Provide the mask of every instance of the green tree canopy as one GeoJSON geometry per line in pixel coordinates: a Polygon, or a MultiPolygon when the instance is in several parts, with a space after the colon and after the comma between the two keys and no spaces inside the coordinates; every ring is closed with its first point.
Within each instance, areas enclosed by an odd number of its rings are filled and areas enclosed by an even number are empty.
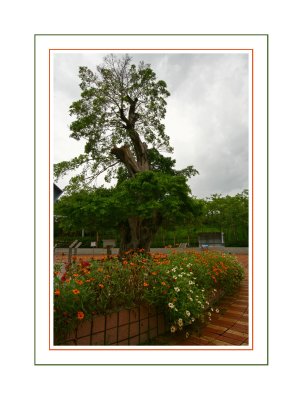
{"type": "Polygon", "coordinates": [[[172,151],[163,121],[166,111],[166,99],[169,95],[165,81],[155,79],[156,75],[148,64],[140,62],[138,66],[132,64],[131,59],[128,55],[120,58],[114,55],[106,56],[102,65],[97,66],[96,74],[86,67],[80,67],[79,71],[81,94],[81,99],[73,103],[70,108],[70,114],[76,118],[70,127],[71,131],[71,137],[77,140],[85,139],[86,141],[84,153],[70,161],[66,161],[56,164],[54,169],[55,177],[61,177],[71,170],[75,170],[79,173],[71,182],[72,186],[78,185],[86,186],[94,181],[97,176],[107,171],[106,179],[110,180],[115,174],[118,166],[122,164],[131,176],[138,172],[149,169],[147,153],[148,144],[159,150],[172,151]]]}

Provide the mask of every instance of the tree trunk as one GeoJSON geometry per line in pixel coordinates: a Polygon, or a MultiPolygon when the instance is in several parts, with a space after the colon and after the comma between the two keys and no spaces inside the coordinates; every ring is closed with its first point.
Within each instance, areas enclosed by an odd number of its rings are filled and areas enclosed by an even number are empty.
{"type": "Polygon", "coordinates": [[[126,221],[120,225],[120,238],[121,236],[119,254],[121,256],[126,252],[132,250],[137,251],[140,249],[144,249],[145,252],[149,252],[152,241],[160,226],[161,221],[161,217],[159,215],[155,215],[151,218],[147,218],[143,219],[139,217],[135,216],[131,217],[126,221]]]}
{"type": "MultiPolygon", "coordinates": [[[[126,131],[126,136],[128,136],[132,145],[125,144],[119,148],[115,146],[111,152],[127,169],[130,178],[134,178],[136,174],[150,169],[147,152],[148,148],[147,144],[142,141],[135,127],[136,123],[140,117],[136,112],[138,100],[137,98],[132,99],[128,94],[125,100],[129,106],[128,114],[126,117],[123,105],[121,103],[120,114],[121,120],[126,131]]],[[[143,219],[137,216],[130,217],[120,225],[120,233],[121,239],[119,252],[121,257],[125,251],[143,249],[148,253],[150,250],[151,243],[161,223],[161,217],[155,213],[153,217],[143,219]]]]}

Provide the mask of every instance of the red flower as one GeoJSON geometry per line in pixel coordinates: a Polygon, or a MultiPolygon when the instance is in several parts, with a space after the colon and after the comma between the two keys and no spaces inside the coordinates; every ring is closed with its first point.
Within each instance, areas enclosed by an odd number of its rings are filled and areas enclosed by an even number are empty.
{"type": "Polygon", "coordinates": [[[81,265],[82,267],[86,267],[90,266],[90,263],[86,261],[81,260],[81,265]]]}
{"type": "Polygon", "coordinates": [[[83,319],[85,315],[82,311],[78,311],[77,314],[77,319],[82,320],[83,319]]]}

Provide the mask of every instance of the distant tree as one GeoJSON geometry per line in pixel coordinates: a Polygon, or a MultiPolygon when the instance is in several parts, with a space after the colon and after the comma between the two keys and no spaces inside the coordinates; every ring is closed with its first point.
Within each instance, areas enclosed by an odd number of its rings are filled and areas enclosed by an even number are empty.
{"type": "Polygon", "coordinates": [[[70,106],[70,114],[75,118],[70,127],[71,137],[77,140],[86,139],[84,153],[69,161],[60,162],[53,167],[56,180],[70,171],[75,171],[76,175],[72,177],[65,191],[70,193],[93,186],[100,173],[105,173],[105,180],[110,181],[113,177],[118,179],[118,185],[124,184],[113,196],[119,193],[124,193],[124,198],[118,197],[123,204],[128,204],[130,208],[122,216],[117,209],[121,234],[122,251],[132,248],[144,248],[148,251],[154,233],[160,226],[164,210],[161,205],[166,204],[165,196],[171,196],[175,200],[179,196],[181,205],[184,194],[189,192],[185,179],[198,172],[191,166],[179,171],[174,170],[175,161],[162,155],[161,151],[172,152],[163,122],[166,111],[166,99],[169,95],[166,83],[162,80],[157,80],[156,75],[149,65],[142,62],[137,66],[132,63],[128,54],[120,58],[112,55],[105,57],[103,64],[97,67],[97,74],[85,67],[80,67],[79,74],[80,78],[81,98],[70,106]],[[182,179],[184,187],[179,195],[173,188],[182,179]],[[170,179],[172,192],[162,193],[164,180],[169,188],[170,179]],[[144,194],[147,189],[150,196],[155,193],[159,195],[152,197],[152,204],[144,194]],[[152,178],[154,192],[151,192],[148,182],[152,178]],[[128,202],[136,201],[136,207],[128,202]],[[160,172],[159,179],[154,174],[160,172]],[[137,185],[142,185],[140,191],[137,185]],[[132,196],[135,192],[137,197],[132,196]]]}
{"type": "Polygon", "coordinates": [[[221,230],[226,232],[231,239],[232,237],[234,242],[247,241],[248,239],[249,213],[249,201],[248,190],[244,190],[244,191],[233,196],[228,195],[224,197],[219,194],[214,194],[208,198],[199,200],[200,214],[199,218],[202,224],[209,226],[216,227],[221,230]]]}

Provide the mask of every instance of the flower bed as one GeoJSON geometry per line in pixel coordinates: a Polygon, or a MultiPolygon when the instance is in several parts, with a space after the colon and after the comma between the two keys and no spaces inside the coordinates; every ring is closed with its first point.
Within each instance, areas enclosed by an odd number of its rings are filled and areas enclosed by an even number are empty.
{"type": "MultiPolygon", "coordinates": [[[[123,259],[113,256],[103,258],[89,262],[75,259],[72,264],[66,267],[66,272],[62,275],[61,270],[63,265],[55,264],[54,291],[54,332],[55,344],[78,344],[87,345],[98,344],[102,345],[115,344],[139,344],[151,339],[157,334],[163,333],[164,326],[169,328],[172,333],[190,326],[196,321],[211,317],[212,312],[220,311],[211,303],[224,293],[230,294],[238,287],[243,277],[243,269],[236,259],[230,255],[208,252],[199,253],[191,252],[147,255],[142,252],[136,253],[129,252],[123,259]],[[125,310],[137,310],[138,316],[143,309],[150,310],[142,325],[149,327],[144,333],[140,330],[129,337],[131,318],[137,312],[125,310]],[[96,331],[96,324],[98,320],[104,320],[104,329],[96,331]],[[121,339],[120,332],[123,326],[124,336],[128,331],[128,337],[121,339]],[[115,321],[116,325],[109,328],[106,321],[115,321]],[[157,314],[157,332],[152,324],[157,314]],[[124,322],[122,326],[119,321],[122,314],[124,322]],[[159,329],[158,315],[162,315],[159,329]],[[129,315],[129,320],[125,321],[125,315],[129,315]],[[87,335],[82,335],[80,331],[85,331],[87,335]],[[105,332],[111,328],[113,332],[105,332]]],[[[140,317],[137,322],[141,326],[140,317]]]]}

